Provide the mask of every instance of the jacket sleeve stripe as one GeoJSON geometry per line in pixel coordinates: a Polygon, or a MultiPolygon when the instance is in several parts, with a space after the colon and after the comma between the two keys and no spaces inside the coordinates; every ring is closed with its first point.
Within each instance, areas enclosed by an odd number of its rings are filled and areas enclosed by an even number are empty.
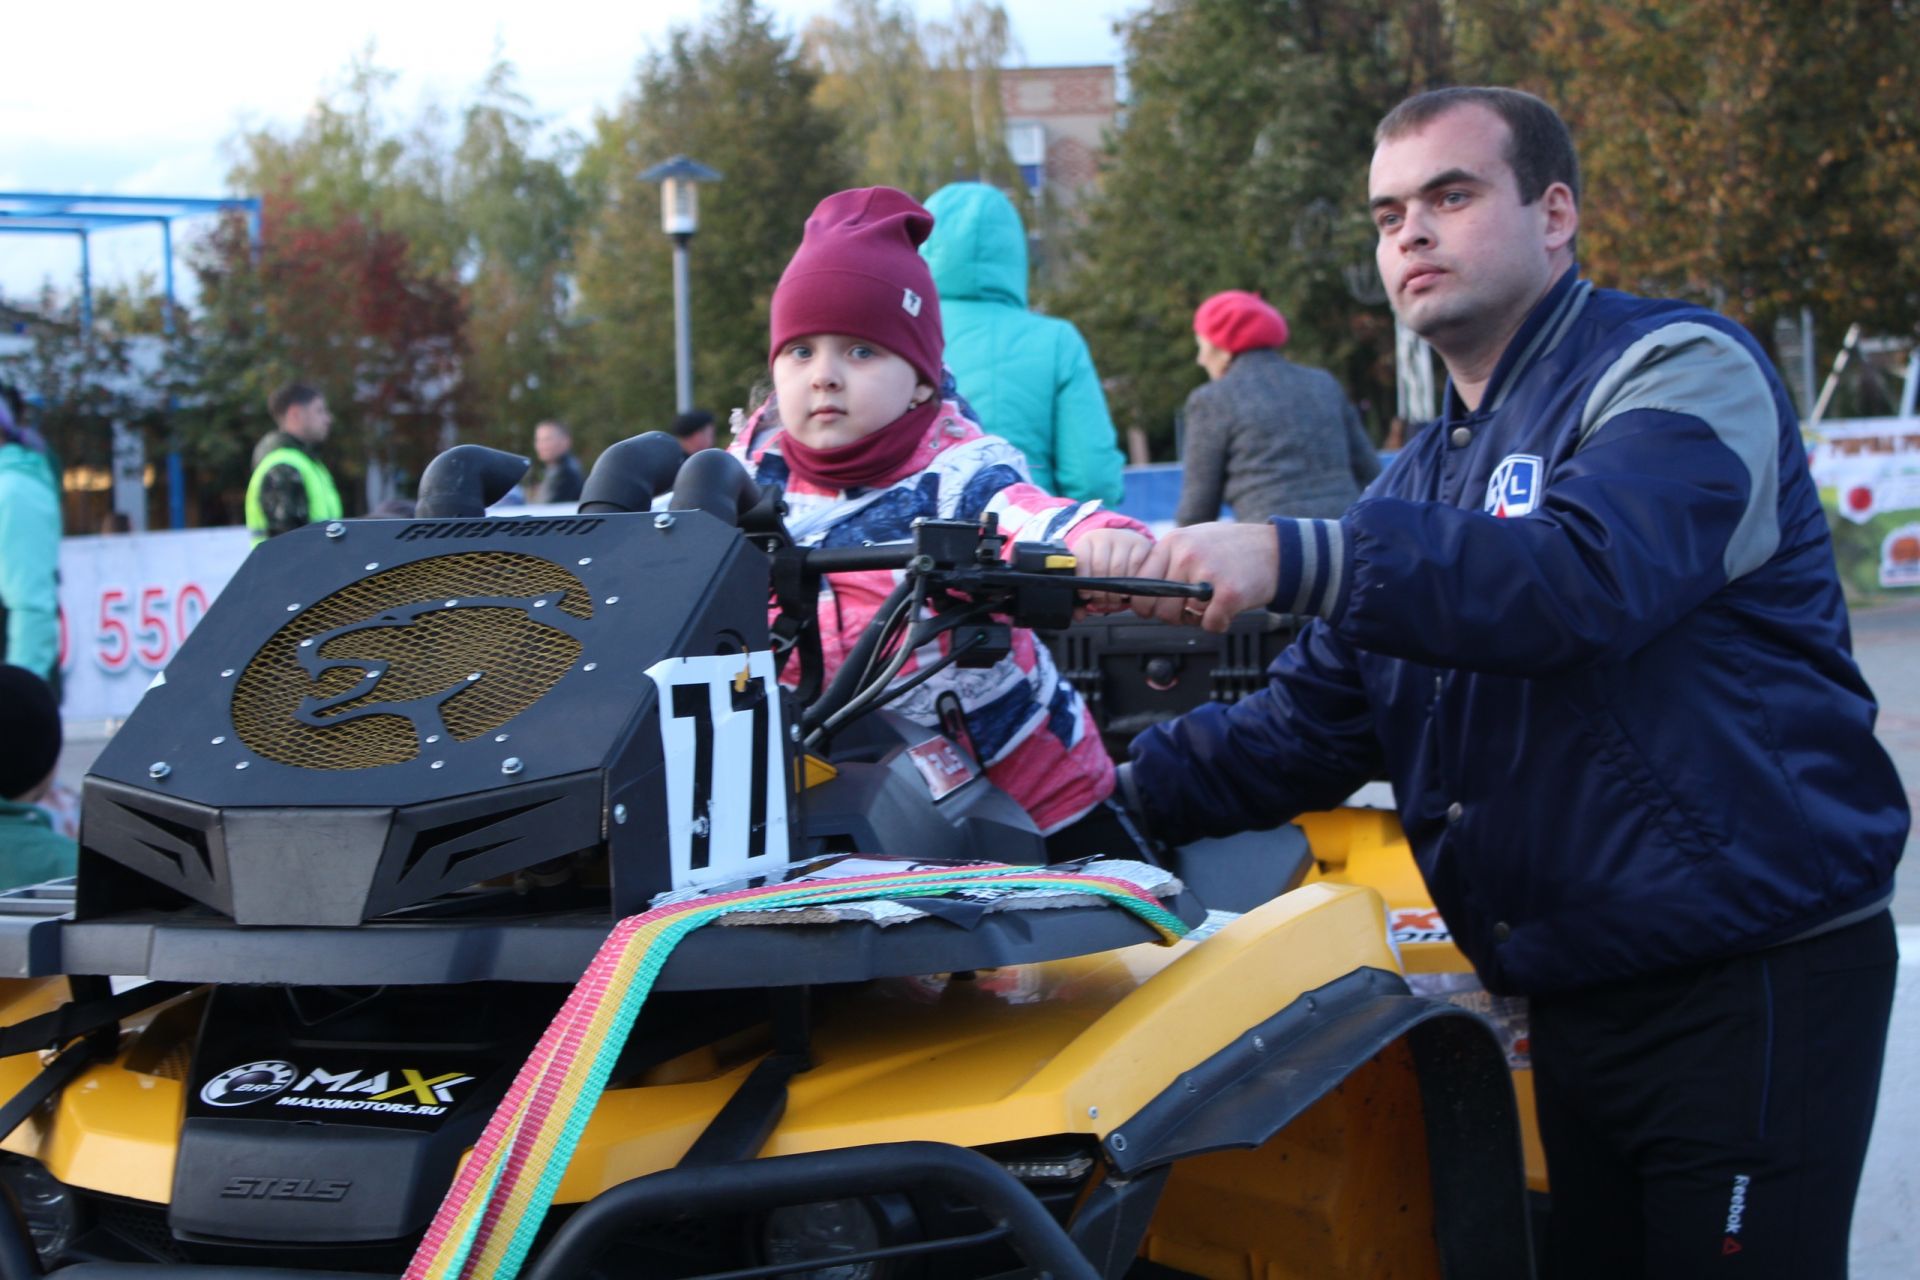
{"type": "Polygon", "coordinates": [[[1298,557],[1300,581],[1291,612],[1305,614],[1310,609],[1314,585],[1320,569],[1318,541],[1313,537],[1305,521],[1295,527],[1299,540],[1298,557]]]}
{"type": "Polygon", "coordinates": [[[1279,574],[1271,607],[1280,612],[1302,615],[1329,616],[1338,601],[1346,574],[1347,546],[1344,531],[1337,520],[1275,518],[1271,521],[1279,541],[1279,574]]]}
{"type": "Polygon", "coordinates": [[[1628,347],[1595,384],[1582,415],[1578,448],[1585,448],[1607,423],[1631,411],[1649,409],[1690,416],[1704,422],[1745,467],[1749,481],[1746,507],[1723,552],[1723,567],[1729,582],[1753,571],[1770,560],[1780,542],[1778,511],[1781,417],[1767,380],[1751,352],[1729,333],[1691,320],[1664,326],[1628,347]]]}

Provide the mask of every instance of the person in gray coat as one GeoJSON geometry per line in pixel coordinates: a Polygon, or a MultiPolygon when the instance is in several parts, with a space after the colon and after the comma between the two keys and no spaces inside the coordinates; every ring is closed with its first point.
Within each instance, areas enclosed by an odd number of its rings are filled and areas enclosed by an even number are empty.
{"type": "Polygon", "coordinates": [[[1194,316],[1199,362],[1211,380],[1191,393],[1185,405],[1182,491],[1175,518],[1181,527],[1217,519],[1223,498],[1240,522],[1260,521],[1271,517],[1338,518],[1380,471],[1379,459],[1361,427],[1359,415],[1334,378],[1323,370],[1295,364],[1279,354],[1290,334],[1282,313],[1253,293],[1229,290],[1206,299],[1194,316]]]}

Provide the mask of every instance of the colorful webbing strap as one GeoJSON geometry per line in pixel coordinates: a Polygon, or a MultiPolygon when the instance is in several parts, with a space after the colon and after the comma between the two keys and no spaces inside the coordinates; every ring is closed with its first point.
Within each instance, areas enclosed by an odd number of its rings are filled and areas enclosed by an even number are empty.
{"type": "Polygon", "coordinates": [[[443,1201],[405,1274],[405,1280],[510,1280],[518,1273],[642,1005],[675,946],[690,932],[730,912],[945,894],[964,889],[1090,894],[1134,913],[1172,943],[1188,932],[1185,924],[1149,893],[1122,879],[997,866],[926,869],[743,889],[664,906],[623,920],[615,927],[516,1077],[443,1201]]]}

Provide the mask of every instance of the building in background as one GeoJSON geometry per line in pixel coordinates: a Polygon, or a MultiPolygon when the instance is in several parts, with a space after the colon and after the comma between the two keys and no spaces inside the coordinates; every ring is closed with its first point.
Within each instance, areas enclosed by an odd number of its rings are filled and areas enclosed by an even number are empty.
{"type": "Polygon", "coordinates": [[[1044,201],[1065,214],[1096,184],[1106,133],[1119,122],[1118,77],[1114,66],[1008,68],[999,73],[1008,148],[1035,202],[1044,201]]]}

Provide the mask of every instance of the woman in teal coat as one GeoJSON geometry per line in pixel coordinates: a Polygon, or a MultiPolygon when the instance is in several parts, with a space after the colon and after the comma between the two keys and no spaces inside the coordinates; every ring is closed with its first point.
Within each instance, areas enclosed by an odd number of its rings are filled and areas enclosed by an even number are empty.
{"type": "Polygon", "coordinates": [[[1026,230],[1011,202],[998,189],[979,183],[955,183],[939,189],[925,204],[935,217],[934,231],[922,248],[939,292],[946,339],[945,359],[961,392],[987,431],[1007,439],[1026,455],[1033,482],[1047,492],[1079,500],[1098,499],[1112,505],[1121,499],[1123,457],[1087,344],[1073,324],[1027,310],[1028,259],[1026,230]]]}

